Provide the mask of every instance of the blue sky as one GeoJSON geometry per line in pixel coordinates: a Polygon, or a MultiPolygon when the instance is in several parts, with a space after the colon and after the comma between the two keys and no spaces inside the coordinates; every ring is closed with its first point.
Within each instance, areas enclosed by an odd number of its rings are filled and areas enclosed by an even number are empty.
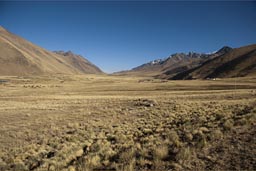
{"type": "Polygon", "coordinates": [[[237,47],[256,43],[256,2],[204,2],[146,1],[78,1],[74,2],[62,1],[48,2],[50,1],[36,1],[14,2],[0,1],[0,25],[12,32],[36,44],[49,50],[69,50],[82,55],[101,68],[104,72],[112,72],[121,70],[130,69],[144,63],[155,59],[168,57],[171,53],[192,51],[197,52],[212,52],[226,45],[233,47],[237,47]]]}

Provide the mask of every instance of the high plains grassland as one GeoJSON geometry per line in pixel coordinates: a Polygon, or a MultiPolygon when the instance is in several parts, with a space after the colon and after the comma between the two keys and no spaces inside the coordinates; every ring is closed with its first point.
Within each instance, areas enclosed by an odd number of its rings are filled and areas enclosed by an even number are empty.
{"type": "Polygon", "coordinates": [[[243,78],[219,80],[163,81],[149,78],[87,75],[68,76],[56,75],[55,76],[11,77],[0,77],[0,171],[10,170],[14,171],[33,170],[66,170],[70,171],[109,170],[125,171],[140,170],[151,170],[155,171],[176,170],[256,170],[256,78],[243,78]]]}

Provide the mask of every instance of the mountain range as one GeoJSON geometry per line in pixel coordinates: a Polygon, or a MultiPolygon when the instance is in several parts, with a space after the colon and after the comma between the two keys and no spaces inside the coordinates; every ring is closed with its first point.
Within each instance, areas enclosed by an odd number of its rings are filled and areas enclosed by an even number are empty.
{"type": "MultiPolygon", "coordinates": [[[[236,77],[256,75],[256,44],[235,48],[233,48],[226,46],[215,52],[211,53],[197,53],[193,52],[185,53],[175,53],[164,59],[157,59],[134,68],[130,70],[113,73],[113,75],[145,76],[156,77],[154,78],[179,80],[188,79],[206,79],[213,78],[236,77]]],[[[58,74],[103,74],[103,72],[95,65],[80,55],[77,55],[70,51],[54,51],[52,52],[38,46],[8,31],[0,26],[0,75],[35,75],[58,74]]]]}
{"type": "Polygon", "coordinates": [[[115,75],[122,75],[145,76],[149,76],[157,78],[166,79],[182,80],[185,79],[201,79],[231,77],[237,77],[251,75],[256,75],[256,44],[237,48],[233,48],[226,46],[217,51],[213,53],[197,53],[193,52],[185,53],[177,53],[173,54],[167,58],[154,60],[145,64],[139,66],[127,71],[123,71],[115,73],[115,75]]]}

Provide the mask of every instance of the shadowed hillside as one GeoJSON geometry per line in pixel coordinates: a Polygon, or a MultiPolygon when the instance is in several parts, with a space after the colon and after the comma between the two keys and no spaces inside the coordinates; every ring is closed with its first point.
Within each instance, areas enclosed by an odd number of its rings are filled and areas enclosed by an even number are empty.
{"type": "Polygon", "coordinates": [[[210,60],[207,61],[200,66],[194,68],[181,73],[173,77],[168,77],[171,79],[199,79],[214,78],[235,77],[239,77],[243,76],[252,75],[256,73],[256,45],[248,45],[250,46],[245,46],[240,48],[236,48],[232,50],[227,53],[210,60]]]}

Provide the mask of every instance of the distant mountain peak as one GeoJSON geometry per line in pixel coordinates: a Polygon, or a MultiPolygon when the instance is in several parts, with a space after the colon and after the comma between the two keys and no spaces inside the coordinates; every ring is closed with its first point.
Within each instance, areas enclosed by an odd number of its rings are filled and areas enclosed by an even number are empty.
{"type": "Polygon", "coordinates": [[[77,54],[76,54],[70,50],[66,51],[61,50],[57,51],[53,51],[54,53],[64,56],[69,56],[69,57],[71,56],[76,57],[74,56],[79,57],[85,58],[81,55],[77,54]]]}
{"type": "Polygon", "coordinates": [[[75,54],[70,50],[68,51],[58,50],[60,51],[53,51],[54,53],[63,55],[64,56],[77,55],[75,54]]]}
{"type": "Polygon", "coordinates": [[[172,59],[170,58],[177,60],[187,59],[192,58],[201,58],[207,56],[207,54],[201,53],[191,52],[187,52],[189,53],[175,53],[171,55],[168,59],[172,59]]]}
{"type": "Polygon", "coordinates": [[[216,53],[220,54],[224,54],[232,50],[234,48],[232,48],[228,46],[223,46],[223,47],[216,52],[216,53]]]}
{"type": "Polygon", "coordinates": [[[74,53],[73,52],[69,50],[70,51],[65,52],[66,55],[74,55],[74,53]]]}
{"type": "Polygon", "coordinates": [[[150,62],[148,62],[152,65],[154,65],[159,64],[165,60],[161,59],[157,59],[155,60],[154,60],[150,62]]]}

